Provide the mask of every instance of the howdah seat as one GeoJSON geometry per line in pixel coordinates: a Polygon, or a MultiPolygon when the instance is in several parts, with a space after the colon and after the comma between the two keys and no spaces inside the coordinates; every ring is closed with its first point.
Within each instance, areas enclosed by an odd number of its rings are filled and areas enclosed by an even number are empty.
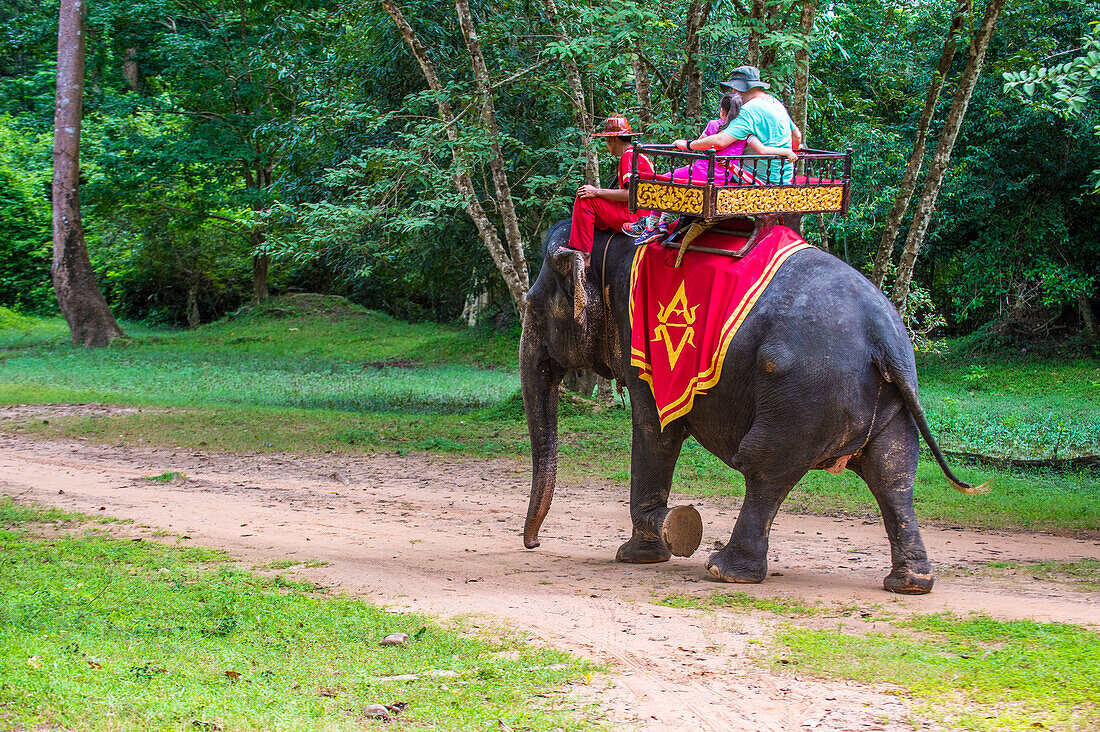
{"type": "Polygon", "coordinates": [[[682,151],[670,145],[645,145],[635,142],[629,204],[632,211],[643,209],[663,211],[680,215],[680,223],[663,243],[681,250],[677,265],[693,239],[703,232],[716,226],[733,234],[749,235],[745,245],[736,251],[716,250],[712,252],[738,257],[742,256],[782,218],[796,227],[802,215],[814,213],[847,213],[850,195],[851,147],[843,153],[812,149],[800,150],[797,164],[782,157],[761,155],[717,156],[714,151],[682,151]],[[637,165],[640,153],[651,159],[657,172],[652,178],[639,178],[637,165]]]}

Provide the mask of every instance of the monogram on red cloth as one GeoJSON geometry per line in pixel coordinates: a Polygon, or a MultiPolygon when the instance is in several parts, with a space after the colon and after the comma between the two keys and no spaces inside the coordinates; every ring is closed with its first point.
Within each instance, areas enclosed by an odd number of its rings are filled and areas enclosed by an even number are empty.
{"type": "MultiPolygon", "coordinates": [[[[795,231],[783,226],[776,226],[741,259],[689,250],[679,268],[673,267],[677,251],[655,244],[638,248],[632,265],[630,286],[631,364],[639,368],[639,376],[650,384],[657,406],[661,427],[691,411],[695,397],[718,382],[725,353],[747,315],[782,265],[792,254],[811,247],[795,231]]],[[[707,232],[695,240],[694,245],[737,251],[746,241],[743,237],[707,232]]]]}

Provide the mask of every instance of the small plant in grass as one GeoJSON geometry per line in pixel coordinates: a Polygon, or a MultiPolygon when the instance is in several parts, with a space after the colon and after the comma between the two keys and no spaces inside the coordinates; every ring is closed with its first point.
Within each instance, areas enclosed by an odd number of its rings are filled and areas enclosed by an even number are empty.
{"type": "Polygon", "coordinates": [[[160,474],[152,476],[147,476],[144,480],[152,482],[163,482],[165,483],[177,481],[177,480],[182,481],[189,479],[187,475],[181,472],[173,471],[166,471],[160,474]]]}
{"type": "Polygon", "coordinates": [[[256,569],[263,570],[280,570],[285,569],[302,564],[302,560],[288,559],[280,559],[271,561],[261,565],[257,565],[256,569]]]}

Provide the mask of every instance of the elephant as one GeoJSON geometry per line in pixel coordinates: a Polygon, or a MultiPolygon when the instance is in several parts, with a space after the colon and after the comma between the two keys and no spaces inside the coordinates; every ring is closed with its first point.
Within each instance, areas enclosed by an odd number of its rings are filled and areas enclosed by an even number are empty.
{"type": "Polygon", "coordinates": [[[883,582],[884,590],[921,595],[933,588],[933,572],[913,509],[913,487],[921,435],[953,488],[965,493],[985,492],[953,475],[932,435],[918,397],[914,350],[899,314],[878,288],[847,263],[815,247],[796,252],[782,265],[741,326],[726,352],[719,382],[697,398],[691,411],[660,428],[654,395],[630,364],[629,281],[635,246],[630,237],[598,231],[591,257],[568,247],[570,221],[554,224],[544,238],[542,267],[526,298],[519,352],[522,393],[531,444],[533,473],[522,542],[530,550],[540,545],[538,534],[549,510],[556,485],[558,387],[568,370],[590,369],[621,384],[629,392],[632,420],[629,504],[633,532],[615,555],[623,563],[655,563],[694,553],[702,538],[702,521],[694,506],[667,506],[673,474],[682,445],[689,436],[745,477],[745,495],[729,541],[706,559],[705,568],[718,580],[756,584],[766,577],[770,527],[783,500],[808,470],[846,467],[865,480],[881,511],[891,551],[892,569],[883,582]]]}

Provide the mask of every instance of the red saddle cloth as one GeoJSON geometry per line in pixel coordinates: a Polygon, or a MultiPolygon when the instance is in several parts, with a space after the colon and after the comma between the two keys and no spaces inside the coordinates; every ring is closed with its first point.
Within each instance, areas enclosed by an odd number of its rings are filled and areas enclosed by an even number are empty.
{"type": "MultiPolygon", "coordinates": [[[[639,247],[633,260],[630,285],[631,364],[639,368],[639,376],[650,384],[657,406],[662,430],[669,422],[691,411],[695,397],[718,382],[726,350],[746,317],[781,266],[794,253],[812,247],[790,228],[777,225],[741,259],[688,250],[679,269],[673,266],[678,251],[655,244],[639,247]]],[[[708,232],[696,239],[692,244],[735,251],[745,244],[744,237],[708,232]]]]}

